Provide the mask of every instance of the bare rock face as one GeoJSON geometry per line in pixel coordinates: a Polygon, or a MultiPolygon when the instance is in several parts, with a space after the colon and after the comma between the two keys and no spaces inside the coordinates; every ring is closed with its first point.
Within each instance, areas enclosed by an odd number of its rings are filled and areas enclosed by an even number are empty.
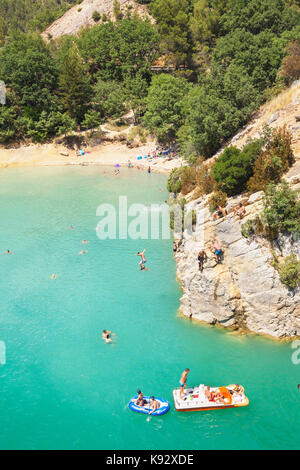
{"type": "MultiPolygon", "coordinates": [[[[242,328],[257,333],[269,335],[278,338],[300,336],[300,289],[290,291],[281,283],[277,272],[271,265],[273,257],[268,243],[262,239],[252,240],[245,238],[241,235],[241,224],[259,212],[262,207],[262,192],[252,195],[246,205],[247,215],[242,221],[236,219],[232,212],[226,217],[213,222],[205,202],[193,201],[188,204],[192,208],[197,207],[197,211],[200,215],[195,232],[185,237],[176,255],[177,267],[177,275],[181,283],[183,291],[180,310],[185,315],[212,324],[218,324],[228,327],[242,328]],[[224,250],[224,256],[221,264],[217,264],[210,249],[211,242],[214,238],[218,240],[224,250]],[[208,259],[204,265],[202,274],[199,270],[197,258],[200,249],[205,249],[208,259]]],[[[293,252],[300,255],[300,242],[294,242],[291,246],[291,240],[284,236],[279,239],[278,249],[285,256],[293,252]]]]}
{"type": "MultiPolygon", "coordinates": [[[[42,35],[46,40],[50,37],[54,39],[67,34],[77,34],[81,28],[88,26],[94,26],[97,24],[92,17],[94,12],[96,11],[102,16],[104,13],[109,19],[114,20],[113,11],[113,0],[83,0],[80,4],[76,5],[68,10],[63,16],[50,25],[42,35]]],[[[140,17],[146,16],[152,20],[147,11],[147,7],[145,5],[141,5],[132,0],[119,0],[120,6],[122,13],[126,13],[126,8],[128,7],[137,12],[140,17]]]]}

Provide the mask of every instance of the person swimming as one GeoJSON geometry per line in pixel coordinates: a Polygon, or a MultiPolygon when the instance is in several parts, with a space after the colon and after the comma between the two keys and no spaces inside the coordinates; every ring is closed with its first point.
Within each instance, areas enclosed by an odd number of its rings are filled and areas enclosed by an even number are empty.
{"type": "Polygon", "coordinates": [[[111,336],[112,332],[110,331],[108,331],[104,329],[102,333],[102,339],[104,339],[106,343],[111,343],[112,341],[111,336]]]}
{"type": "Polygon", "coordinates": [[[86,250],[82,250],[77,254],[82,255],[84,254],[88,252],[86,250]]]}

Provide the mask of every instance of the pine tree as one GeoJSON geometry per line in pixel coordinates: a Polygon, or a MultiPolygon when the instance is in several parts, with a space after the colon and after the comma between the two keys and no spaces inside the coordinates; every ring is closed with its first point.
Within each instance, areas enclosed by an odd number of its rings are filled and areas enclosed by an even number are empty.
{"type": "Polygon", "coordinates": [[[74,117],[79,124],[84,118],[84,114],[88,109],[92,94],[92,90],[89,77],[86,73],[85,66],[76,46],[73,43],[73,46],[67,50],[65,58],[61,64],[59,78],[59,94],[61,102],[65,109],[73,119],[74,117]]]}

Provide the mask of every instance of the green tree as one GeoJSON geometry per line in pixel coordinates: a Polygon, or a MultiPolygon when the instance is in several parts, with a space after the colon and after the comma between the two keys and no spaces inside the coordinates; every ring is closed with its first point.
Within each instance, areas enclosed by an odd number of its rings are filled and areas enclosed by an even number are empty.
{"type": "Polygon", "coordinates": [[[220,26],[221,12],[216,8],[212,8],[210,0],[199,0],[194,3],[193,8],[193,14],[190,21],[190,26],[193,36],[194,40],[200,42],[201,44],[206,43],[211,47],[218,36],[220,32],[220,26]]]}
{"type": "Polygon", "coordinates": [[[281,232],[286,232],[298,236],[300,232],[300,202],[298,198],[298,194],[290,188],[287,182],[283,182],[278,185],[271,183],[267,188],[264,199],[264,207],[262,215],[262,221],[268,229],[270,234],[274,237],[281,232]]]}
{"type": "Polygon", "coordinates": [[[178,136],[183,152],[191,144],[196,153],[205,157],[210,157],[216,152],[224,141],[231,136],[236,129],[244,122],[244,118],[243,113],[225,99],[218,94],[218,92],[207,85],[197,86],[192,88],[183,103],[183,113],[185,117],[184,125],[179,129],[178,136]]]}
{"type": "Polygon", "coordinates": [[[218,188],[229,196],[232,196],[241,193],[246,187],[246,183],[253,174],[253,165],[260,152],[262,143],[259,139],[248,144],[241,150],[233,146],[227,147],[221,155],[216,161],[212,169],[212,175],[218,185],[218,188]]]}
{"type": "Polygon", "coordinates": [[[190,6],[188,0],[154,0],[151,4],[151,12],[158,24],[158,29],[161,36],[161,49],[163,53],[171,55],[171,58],[175,60],[176,65],[185,65],[189,63],[189,57],[191,53],[191,41],[189,24],[190,16],[189,12],[190,6]]]}
{"type": "Polygon", "coordinates": [[[74,117],[79,124],[83,120],[84,116],[88,109],[92,95],[92,89],[89,77],[86,72],[86,68],[77,48],[75,45],[67,51],[65,58],[60,68],[59,75],[58,90],[61,102],[64,108],[73,119],[74,117]]]}
{"type": "Polygon", "coordinates": [[[55,95],[55,91],[57,87],[57,71],[56,66],[50,54],[49,48],[38,35],[32,34],[15,33],[10,40],[6,42],[0,53],[0,79],[4,80],[12,92],[19,105],[25,108],[28,115],[33,118],[37,118],[43,109],[49,111],[55,107],[57,101],[55,95]]]}
{"type": "Polygon", "coordinates": [[[4,144],[13,140],[17,138],[18,129],[17,128],[17,115],[16,110],[12,107],[8,107],[0,104],[0,143],[4,144]]]}
{"type": "Polygon", "coordinates": [[[125,104],[126,98],[126,92],[123,86],[119,82],[113,81],[103,81],[100,78],[94,86],[94,98],[93,98],[95,110],[100,113],[103,118],[116,118],[123,114],[126,110],[125,104]]]}
{"type": "Polygon", "coordinates": [[[175,137],[177,129],[181,125],[183,120],[182,107],[182,101],[190,87],[189,83],[184,79],[178,78],[165,74],[161,74],[153,78],[146,101],[147,103],[147,110],[143,120],[145,127],[149,129],[150,132],[154,133],[161,142],[166,142],[170,143],[175,137]]]}

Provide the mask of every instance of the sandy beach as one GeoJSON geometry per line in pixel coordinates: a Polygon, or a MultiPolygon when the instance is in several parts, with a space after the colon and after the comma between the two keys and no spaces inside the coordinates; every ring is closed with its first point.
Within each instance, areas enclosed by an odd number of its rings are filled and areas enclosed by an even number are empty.
{"type": "Polygon", "coordinates": [[[78,156],[75,151],[54,143],[44,144],[34,144],[13,149],[7,149],[0,146],[0,168],[16,167],[23,166],[40,166],[63,165],[102,165],[113,166],[117,164],[121,166],[127,166],[129,159],[133,167],[145,169],[150,166],[152,171],[168,173],[174,168],[180,167],[183,163],[182,159],[178,157],[172,159],[160,157],[149,159],[144,157],[155,149],[155,143],[151,142],[136,148],[132,149],[119,142],[106,142],[99,145],[85,148],[85,154],[78,156]],[[138,160],[137,156],[142,156],[143,158],[138,160]]]}

